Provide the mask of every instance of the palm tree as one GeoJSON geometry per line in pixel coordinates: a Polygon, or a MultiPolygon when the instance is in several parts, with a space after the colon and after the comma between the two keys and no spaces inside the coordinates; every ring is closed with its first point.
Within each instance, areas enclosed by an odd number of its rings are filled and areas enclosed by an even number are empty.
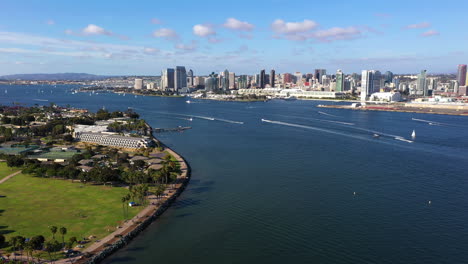
{"type": "Polygon", "coordinates": [[[25,245],[24,248],[25,252],[26,251],[28,262],[29,260],[30,255],[31,257],[33,256],[32,253],[34,249],[33,244],[32,246],[32,242],[31,244],[29,240],[25,245]]]}
{"type": "Polygon", "coordinates": [[[55,235],[57,231],[57,227],[55,226],[50,226],[49,228],[53,236],[53,239],[55,239],[55,235]]]}
{"type": "Polygon", "coordinates": [[[129,203],[127,203],[131,200],[131,196],[132,195],[128,194],[125,196],[126,200],[126,216],[128,219],[128,213],[129,203]]]}
{"type": "Polygon", "coordinates": [[[127,196],[123,196],[121,199],[122,203],[123,215],[124,219],[126,218],[125,211],[125,205],[127,201],[127,196]]]}
{"type": "Polygon", "coordinates": [[[63,227],[62,226],[59,230],[59,231],[62,236],[62,245],[63,247],[65,243],[64,242],[64,236],[65,236],[67,232],[67,228],[63,227]]]}
{"type": "Polygon", "coordinates": [[[51,251],[52,253],[54,250],[54,245],[52,241],[48,241],[44,244],[44,248],[47,253],[48,253],[50,261],[52,261],[51,251]]]}

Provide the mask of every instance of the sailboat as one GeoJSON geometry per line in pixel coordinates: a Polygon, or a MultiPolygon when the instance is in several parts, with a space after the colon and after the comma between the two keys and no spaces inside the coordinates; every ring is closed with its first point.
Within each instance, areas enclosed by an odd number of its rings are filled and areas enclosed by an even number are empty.
{"type": "Polygon", "coordinates": [[[411,135],[412,138],[414,139],[416,136],[415,130],[414,129],[411,135]]]}

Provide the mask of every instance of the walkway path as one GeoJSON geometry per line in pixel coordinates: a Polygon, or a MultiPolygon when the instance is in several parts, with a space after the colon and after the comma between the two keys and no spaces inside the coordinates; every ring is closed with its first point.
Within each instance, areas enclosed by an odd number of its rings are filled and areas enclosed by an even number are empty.
{"type": "Polygon", "coordinates": [[[15,172],[11,174],[0,180],[0,184],[1,184],[13,177],[22,172],[20,171],[22,170],[15,172]]]}

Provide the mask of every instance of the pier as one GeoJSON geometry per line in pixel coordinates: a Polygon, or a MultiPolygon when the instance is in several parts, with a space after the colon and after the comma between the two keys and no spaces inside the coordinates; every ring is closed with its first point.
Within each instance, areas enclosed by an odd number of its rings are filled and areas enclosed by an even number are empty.
{"type": "Polygon", "coordinates": [[[186,127],[178,126],[180,127],[170,128],[155,128],[152,130],[156,133],[171,132],[182,132],[186,130],[193,128],[191,127],[186,127]]]}

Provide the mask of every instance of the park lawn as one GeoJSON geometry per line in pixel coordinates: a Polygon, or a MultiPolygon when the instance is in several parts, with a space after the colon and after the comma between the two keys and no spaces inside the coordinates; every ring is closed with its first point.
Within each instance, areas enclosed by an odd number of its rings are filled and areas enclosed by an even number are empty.
{"type": "Polygon", "coordinates": [[[16,168],[12,168],[7,166],[6,162],[0,162],[0,180],[11,174],[20,170],[21,169],[16,168]]]}
{"type": "MultiPolygon", "coordinates": [[[[121,198],[128,193],[127,189],[120,187],[97,186],[85,185],[64,180],[34,177],[29,175],[19,174],[0,185],[0,234],[5,234],[7,239],[13,235],[21,235],[27,237],[42,235],[48,239],[52,237],[49,226],[66,227],[68,231],[64,239],[74,236],[80,239],[94,235],[99,239],[114,231],[116,226],[123,220],[123,212],[121,198]]],[[[133,217],[142,207],[129,208],[129,218],[133,217]]],[[[61,241],[61,235],[57,232],[56,239],[61,241]]]]}

